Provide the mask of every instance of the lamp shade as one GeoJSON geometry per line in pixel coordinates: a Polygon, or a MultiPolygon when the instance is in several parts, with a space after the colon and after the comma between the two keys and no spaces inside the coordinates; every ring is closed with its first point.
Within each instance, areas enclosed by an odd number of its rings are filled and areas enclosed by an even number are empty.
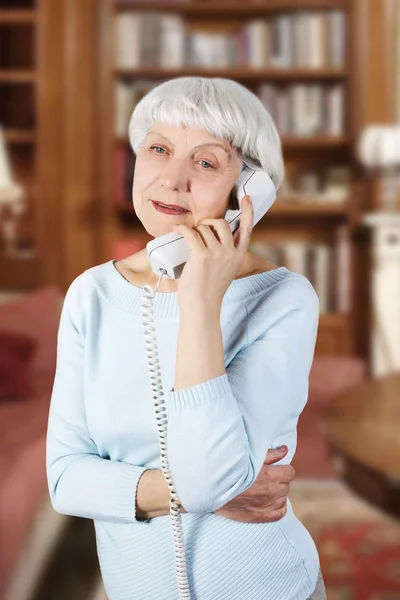
{"type": "Polygon", "coordinates": [[[19,200],[23,194],[22,188],[14,180],[9,160],[3,131],[0,125],[0,205],[3,203],[7,203],[13,200],[19,200]]]}
{"type": "Polygon", "coordinates": [[[363,166],[367,168],[386,168],[400,166],[400,125],[388,125],[376,124],[367,126],[361,134],[357,146],[356,151],[358,158],[363,166]]]}

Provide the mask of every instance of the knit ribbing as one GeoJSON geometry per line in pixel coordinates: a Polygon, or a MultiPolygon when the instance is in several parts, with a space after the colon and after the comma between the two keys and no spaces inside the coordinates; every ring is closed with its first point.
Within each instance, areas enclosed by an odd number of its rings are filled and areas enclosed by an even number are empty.
{"type": "MultiPolygon", "coordinates": [[[[87,271],[96,282],[110,302],[121,310],[134,315],[139,315],[142,295],[142,288],[127,281],[114,265],[115,258],[87,271]]],[[[282,266],[275,269],[241,278],[232,281],[224,296],[222,306],[228,305],[241,300],[246,296],[256,295],[264,290],[268,286],[290,276],[292,272],[282,266]]],[[[154,299],[153,310],[155,316],[175,318],[179,316],[178,292],[158,292],[154,299]]]]}

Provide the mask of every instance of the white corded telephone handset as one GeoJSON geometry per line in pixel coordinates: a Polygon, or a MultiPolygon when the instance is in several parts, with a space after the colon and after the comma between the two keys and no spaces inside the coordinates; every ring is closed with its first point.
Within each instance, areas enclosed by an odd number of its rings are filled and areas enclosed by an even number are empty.
{"type": "MultiPolygon", "coordinates": [[[[225,217],[233,234],[240,224],[241,206],[241,201],[246,194],[250,195],[253,203],[254,216],[253,227],[268,210],[276,198],[276,192],[275,187],[270,177],[266,172],[254,170],[245,165],[237,179],[234,191],[240,209],[227,211],[225,217]]],[[[153,239],[146,246],[153,273],[159,274],[161,269],[166,270],[165,276],[171,279],[178,279],[181,275],[185,264],[189,257],[189,248],[183,235],[172,232],[153,239]]]]}
{"type": "MultiPolygon", "coordinates": [[[[170,473],[167,454],[167,417],[163,395],[162,381],[157,349],[153,313],[153,300],[163,276],[173,279],[179,278],[189,257],[189,249],[185,239],[181,234],[172,232],[156,238],[147,244],[147,249],[153,273],[160,275],[155,291],[148,285],[144,285],[141,306],[142,323],[144,332],[147,358],[159,439],[162,470],[170,491],[170,511],[174,540],[176,573],[179,592],[179,600],[190,600],[190,593],[186,570],[185,548],[182,524],[182,518],[180,510],[181,505],[170,473]]],[[[234,210],[228,210],[225,216],[234,234],[240,223],[241,207],[241,201],[246,194],[251,196],[254,212],[253,227],[268,210],[276,198],[276,192],[274,184],[266,172],[252,169],[245,163],[243,168],[237,180],[234,192],[240,209],[234,210]]]]}

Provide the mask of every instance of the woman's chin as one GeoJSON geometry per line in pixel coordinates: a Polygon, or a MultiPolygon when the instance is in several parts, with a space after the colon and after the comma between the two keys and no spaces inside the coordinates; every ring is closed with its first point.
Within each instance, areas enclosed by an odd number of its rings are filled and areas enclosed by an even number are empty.
{"type": "Polygon", "coordinates": [[[171,223],[168,227],[164,226],[164,227],[149,226],[145,228],[148,234],[155,238],[158,237],[162,236],[169,233],[173,233],[173,226],[179,223],[171,223]]]}
{"type": "Polygon", "coordinates": [[[159,237],[166,234],[170,233],[174,233],[173,228],[175,225],[184,224],[190,227],[193,224],[181,218],[175,218],[170,216],[167,222],[163,223],[159,223],[155,224],[154,222],[146,224],[146,223],[142,221],[143,226],[150,235],[154,237],[159,237]]]}

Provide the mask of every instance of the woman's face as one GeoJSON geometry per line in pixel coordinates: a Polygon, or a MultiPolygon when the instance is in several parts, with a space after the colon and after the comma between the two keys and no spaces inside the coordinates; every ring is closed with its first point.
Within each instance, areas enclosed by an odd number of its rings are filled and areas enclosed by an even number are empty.
{"type": "Polygon", "coordinates": [[[151,129],[137,154],[133,186],[133,201],[135,212],[145,228],[152,236],[157,237],[172,231],[172,225],[181,224],[195,226],[202,220],[208,218],[223,218],[227,209],[230,193],[239,174],[241,161],[237,152],[228,143],[217,139],[203,129],[179,127],[156,123],[151,129]],[[152,201],[177,205],[190,211],[171,215],[157,211],[152,201]]]}

